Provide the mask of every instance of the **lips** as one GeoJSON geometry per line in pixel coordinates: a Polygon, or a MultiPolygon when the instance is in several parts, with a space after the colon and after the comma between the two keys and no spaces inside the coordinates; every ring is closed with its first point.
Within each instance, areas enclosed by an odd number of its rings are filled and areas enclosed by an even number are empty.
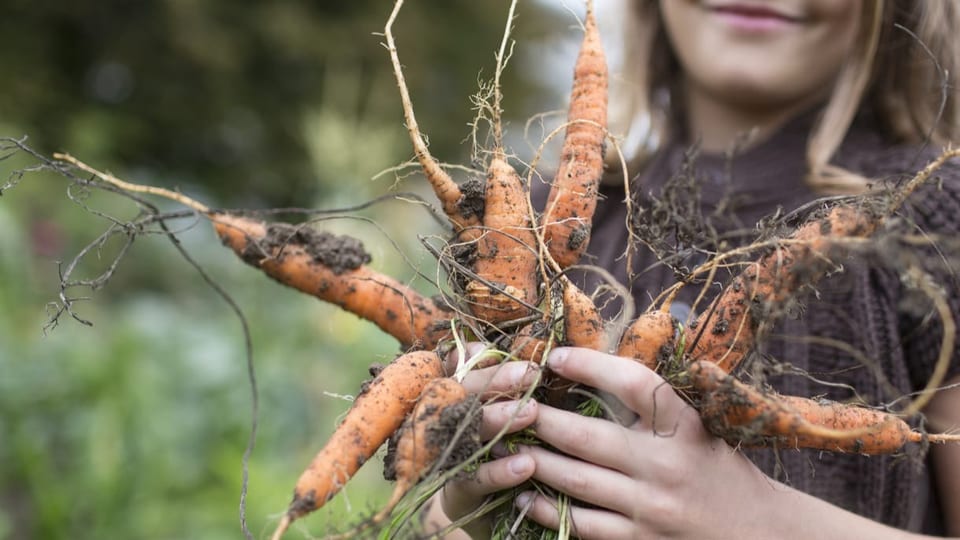
{"type": "Polygon", "coordinates": [[[803,18],[796,14],[776,6],[772,6],[766,3],[760,4],[746,0],[735,0],[727,2],[721,1],[703,3],[703,8],[718,19],[727,28],[738,35],[754,38],[779,35],[796,27],[803,22],[803,18]]]}
{"type": "Polygon", "coordinates": [[[765,4],[754,4],[742,2],[717,2],[706,4],[706,8],[711,11],[717,13],[740,17],[759,19],[780,20],[786,22],[800,22],[802,18],[785,10],[765,4]]]}

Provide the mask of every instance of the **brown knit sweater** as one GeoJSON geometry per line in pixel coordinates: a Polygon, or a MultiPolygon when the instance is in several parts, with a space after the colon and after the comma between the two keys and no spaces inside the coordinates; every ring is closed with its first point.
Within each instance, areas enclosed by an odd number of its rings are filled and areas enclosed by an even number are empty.
{"type": "MultiPolygon", "coordinates": [[[[931,375],[942,333],[929,301],[903,287],[899,275],[906,252],[902,245],[846,258],[842,272],[830,276],[804,295],[796,307],[763,342],[754,356],[739,373],[740,378],[763,382],[783,393],[846,400],[858,396],[874,406],[891,402],[898,397],[921,388],[931,375]],[[833,341],[847,343],[856,354],[829,344],[833,341]],[[799,369],[813,377],[795,374],[799,369]]],[[[682,254],[670,260],[674,267],[692,267],[706,259],[696,248],[715,251],[719,242],[734,246],[757,238],[760,219],[778,212],[790,212],[817,198],[804,181],[806,140],[813,118],[809,114],[795,120],[766,141],[732,158],[702,154],[687,162],[690,145],[682,142],[666,146],[631,185],[641,222],[656,222],[672,251],[682,254]],[[700,207],[702,220],[681,219],[664,225],[665,207],[653,204],[653,198],[663,199],[664,184],[679,173],[693,179],[699,195],[686,190],[676,195],[673,205],[700,207]]],[[[748,455],[765,473],[798,489],[862,515],[902,529],[942,535],[942,519],[932,479],[935,474],[920,448],[911,447],[905,456],[870,457],[823,452],[790,450],[749,450],[748,455]]],[[[623,256],[628,240],[623,186],[613,185],[602,188],[587,262],[608,269],[622,283],[629,285],[638,309],[643,309],[662,289],[676,281],[675,273],[645,246],[637,246],[629,272],[623,256]]],[[[859,118],[834,162],[878,182],[894,182],[909,178],[936,155],[935,149],[893,146],[882,141],[868,119],[859,118]]],[[[948,241],[957,239],[960,228],[960,164],[952,163],[938,171],[939,183],[933,182],[909,199],[900,221],[904,230],[943,235],[942,251],[948,263],[958,263],[960,251],[948,241]]],[[[955,319],[960,320],[960,279],[929,249],[921,259],[949,296],[955,319]]],[[[690,306],[701,287],[688,286],[678,300],[677,306],[690,306]]],[[[594,290],[599,280],[589,272],[577,277],[586,290],[594,290]]],[[[618,311],[616,300],[604,305],[608,316],[618,311]]],[[[950,374],[960,372],[956,353],[950,374]]],[[[714,282],[725,283],[729,276],[717,275],[714,282]]]]}

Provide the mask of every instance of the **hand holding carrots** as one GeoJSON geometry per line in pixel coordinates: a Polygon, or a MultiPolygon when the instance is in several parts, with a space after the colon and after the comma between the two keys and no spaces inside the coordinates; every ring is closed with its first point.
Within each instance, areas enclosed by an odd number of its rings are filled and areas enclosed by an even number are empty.
{"type": "MultiPolygon", "coordinates": [[[[561,348],[552,353],[547,365],[564,378],[591,386],[617,397],[637,417],[626,419],[627,425],[539,405],[535,423],[537,437],[560,451],[555,453],[538,446],[523,446],[519,454],[531,457],[535,465],[533,478],[574,498],[592,504],[592,508],[573,507],[570,512],[575,535],[587,539],[650,538],[688,538],[733,537],[737,530],[741,538],[778,537],[758,528],[774,492],[788,490],[767,478],[741,454],[707,433],[696,411],[679,397],[659,376],[640,364],[587,349],[561,348]]],[[[528,517],[548,527],[558,529],[559,519],[555,501],[526,492],[515,501],[518,506],[529,506],[528,517]]]]}

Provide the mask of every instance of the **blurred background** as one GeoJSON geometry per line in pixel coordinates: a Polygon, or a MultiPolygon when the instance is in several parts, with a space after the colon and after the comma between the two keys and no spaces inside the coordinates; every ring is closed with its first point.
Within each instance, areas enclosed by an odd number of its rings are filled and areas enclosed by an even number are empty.
{"type": "MultiPolygon", "coordinates": [[[[378,36],[393,4],[389,0],[240,2],[211,0],[37,2],[6,0],[0,22],[0,59],[6,74],[0,92],[0,136],[20,138],[45,155],[61,150],[128,180],[180,190],[214,207],[263,209],[275,207],[344,208],[396,191],[425,192],[419,174],[376,174],[412,158],[388,56],[378,36]]],[[[138,210],[130,200],[104,193],[77,193],[63,177],[30,172],[0,195],[0,539],[67,538],[238,538],[242,455],[251,429],[251,391],[246,372],[244,342],[238,317],[163,236],[140,236],[122,258],[111,281],[75,306],[89,327],[67,318],[45,333],[50,303],[57,300],[60,268],[109,226],[102,214],[130,220],[138,210]]],[[[388,362],[399,348],[372,325],[274,283],[220,247],[210,228],[188,219],[175,224],[185,248],[240,307],[249,321],[261,401],[257,444],[251,460],[247,515],[254,535],[266,537],[287,505],[295,479],[327,437],[372,362],[388,362]]],[[[470,165],[470,96],[492,72],[509,2],[408,1],[394,29],[417,114],[436,156],[447,162],[470,165]]],[[[527,160],[544,135],[538,123],[525,135],[525,122],[539,113],[563,109],[578,32],[575,15],[581,3],[521,2],[516,23],[516,53],[503,77],[510,150],[527,160]]],[[[394,200],[350,215],[371,218],[374,223],[346,218],[323,223],[324,228],[361,237],[374,257],[374,266],[402,279],[436,271],[417,236],[442,232],[421,206],[394,200]]],[[[320,534],[346,512],[361,512],[379,506],[388,491],[375,458],[343,494],[289,535],[320,534]]],[[[95,277],[110,266],[121,244],[112,241],[85,258],[73,277],[95,277]]],[[[36,162],[21,152],[0,161],[0,186],[18,178],[13,172],[36,162]]],[[[178,210],[175,204],[152,200],[166,210],[178,210]]],[[[412,281],[432,294],[428,281],[412,281]]]]}

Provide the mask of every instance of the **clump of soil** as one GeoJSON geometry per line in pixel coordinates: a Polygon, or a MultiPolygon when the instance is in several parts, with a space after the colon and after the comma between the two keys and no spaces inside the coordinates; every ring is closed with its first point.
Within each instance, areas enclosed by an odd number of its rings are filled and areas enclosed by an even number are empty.
{"type": "MultiPolygon", "coordinates": [[[[441,449],[441,455],[448,446],[452,445],[445,460],[436,467],[440,471],[448,470],[468,462],[481,446],[479,430],[482,416],[478,398],[473,395],[465,400],[447,407],[441,412],[439,421],[427,428],[427,439],[426,443],[429,447],[441,449]]],[[[395,465],[395,454],[397,441],[402,430],[397,430],[390,438],[385,458],[383,475],[386,480],[392,481],[396,480],[395,465]]]]}
{"type": "Polygon", "coordinates": [[[458,209],[465,218],[469,218],[475,216],[482,218],[484,213],[485,203],[484,195],[485,193],[485,184],[481,179],[474,177],[463,182],[460,186],[462,197],[457,203],[458,209]]]}
{"type": "Polygon", "coordinates": [[[362,243],[355,238],[344,235],[338,235],[304,226],[298,226],[280,223],[268,224],[266,237],[259,245],[259,250],[278,257],[282,257],[283,249],[289,246],[300,246],[316,261],[320,263],[338,275],[348,271],[356,269],[372,260],[370,254],[366,252],[362,243]]]}

